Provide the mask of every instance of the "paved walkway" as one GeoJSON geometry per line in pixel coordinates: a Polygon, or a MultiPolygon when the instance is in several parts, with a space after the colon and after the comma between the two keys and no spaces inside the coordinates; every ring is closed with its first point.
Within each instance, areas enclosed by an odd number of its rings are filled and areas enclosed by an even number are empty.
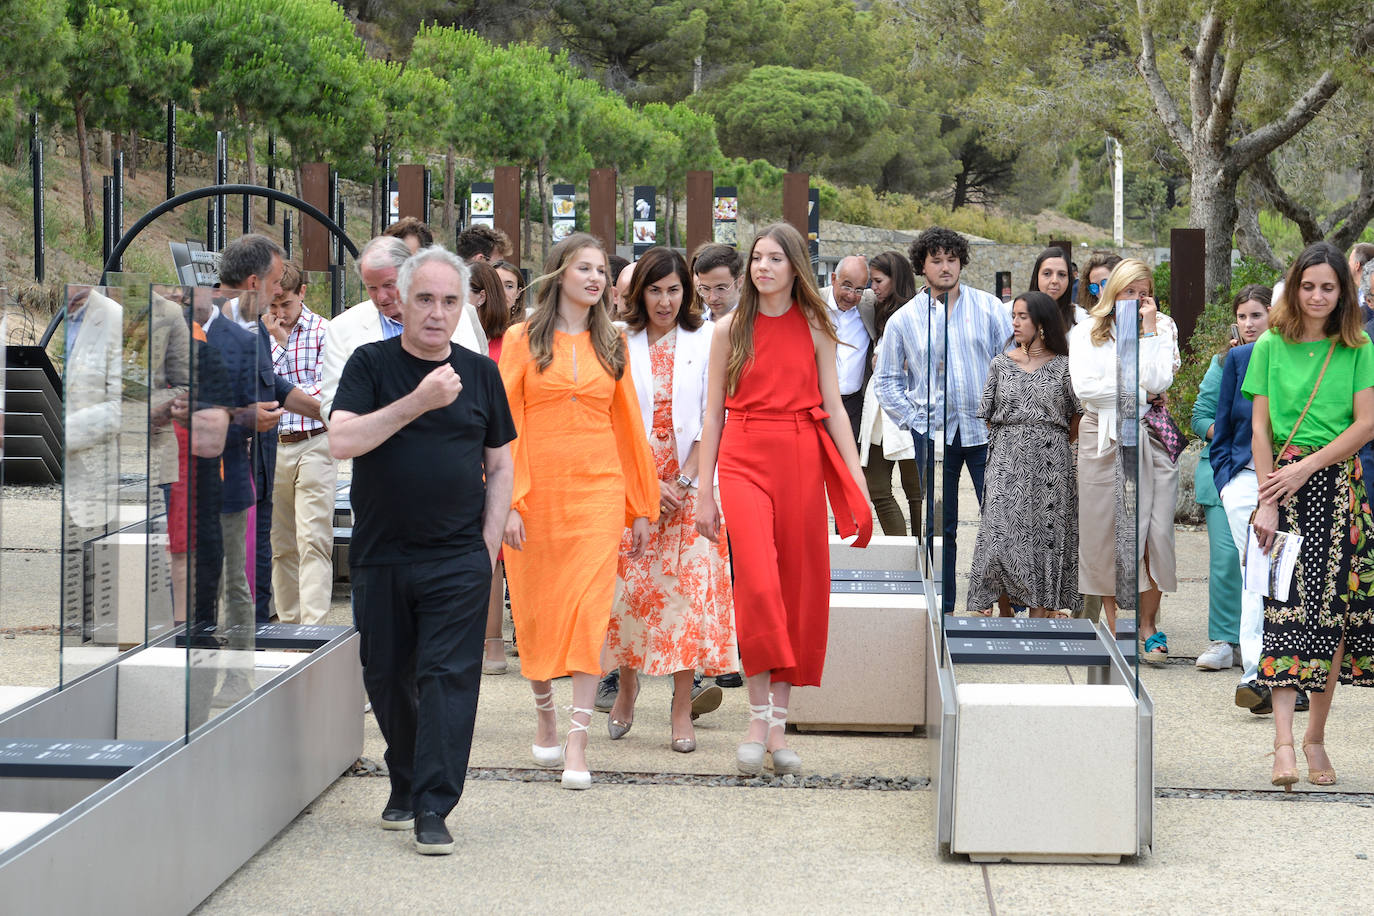
{"type": "MultiPolygon", "coordinates": [[[[603,714],[594,720],[589,757],[597,783],[585,793],[563,791],[553,775],[531,766],[532,699],[513,658],[511,674],[484,678],[470,779],[463,800],[449,820],[459,849],[453,857],[419,857],[404,833],[383,833],[375,822],[387,796],[387,781],[361,767],[342,777],[196,911],[210,914],[505,911],[719,913],[741,911],[955,913],[1123,913],[1257,910],[1262,895],[1278,895],[1314,912],[1350,907],[1374,879],[1374,692],[1342,689],[1328,735],[1341,792],[1318,792],[1304,782],[1287,798],[1268,786],[1271,721],[1232,706],[1231,696],[1239,671],[1212,673],[1193,668],[1193,657],[1206,646],[1206,539],[1203,531],[1178,531],[1181,591],[1165,599],[1162,616],[1175,657],[1168,667],[1141,672],[1157,706],[1155,847],[1152,855],[1113,866],[980,865],[936,855],[927,740],[918,736],[792,735],[809,775],[801,781],[739,780],[733,772],[733,750],[748,720],[744,691],[728,689],[723,707],[697,722],[698,751],[686,756],[668,750],[668,680],[645,679],[633,731],[620,742],[607,740],[603,714]],[[1279,850],[1277,870],[1265,851],[1279,850]]],[[[28,499],[8,489],[2,504],[5,549],[0,557],[0,683],[50,685],[56,681],[54,499],[28,499]]],[[[384,748],[371,715],[367,715],[364,758],[380,762],[384,748]]],[[[1044,767],[1074,767],[1074,760],[1052,756],[1024,762],[1028,783],[1044,767]]],[[[348,622],[346,591],[338,589],[330,622],[348,622]]],[[[560,708],[571,702],[567,680],[555,686],[560,708]]],[[[971,546],[974,527],[965,525],[960,543],[971,546]]]]}

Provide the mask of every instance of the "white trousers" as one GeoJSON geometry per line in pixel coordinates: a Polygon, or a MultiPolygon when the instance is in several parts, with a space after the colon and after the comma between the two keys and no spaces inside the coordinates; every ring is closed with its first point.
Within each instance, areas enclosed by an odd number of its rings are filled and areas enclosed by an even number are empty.
{"type": "MultiPolygon", "coordinates": [[[[1235,474],[1219,492],[1239,555],[1244,556],[1251,512],[1257,507],[1258,487],[1256,473],[1250,469],[1243,469],[1235,474]]],[[[1257,675],[1258,663],[1261,652],[1264,614],[1263,599],[1260,594],[1243,590],[1241,598],[1240,641],[1242,662],[1244,667],[1242,681],[1253,680],[1257,675]]]]}

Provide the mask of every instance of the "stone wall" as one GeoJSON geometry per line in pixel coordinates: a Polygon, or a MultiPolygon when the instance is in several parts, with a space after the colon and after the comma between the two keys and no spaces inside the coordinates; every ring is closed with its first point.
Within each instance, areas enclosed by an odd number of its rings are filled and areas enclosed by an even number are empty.
{"type": "MultiPolygon", "coordinates": [[[[967,285],[994,292],[995,274],[1000,271],[1011,271],[1013,295],[1028,289],[1031,270],[1037,257],[1045,246],[1039,244],[1031,245],[1004,244],[970,235],[970,262],[961,275],[967,285]]],[[[832,221],[821,220],[820,256],[823,269],[827,272],[843,257],[859,253],[871,257],[883,251],[894,250],[906,255],[919,230],[906,231],[877,229],[832,221]]],[[[1129,246],[1116,250],[1124,257],[1137,257],[1154,267],[1158,260],[1157,249],[1129,246]]],[[[1084,264],[1093,249],[1079,247],[1073,259],[1084,264]]]]}

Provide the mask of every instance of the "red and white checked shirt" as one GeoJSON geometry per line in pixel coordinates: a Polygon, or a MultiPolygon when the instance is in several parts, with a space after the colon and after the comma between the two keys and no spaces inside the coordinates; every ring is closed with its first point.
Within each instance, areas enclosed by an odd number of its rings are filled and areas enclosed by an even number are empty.
{"type": "MultiPolygon", "coordinates": [[[[300,316],[290,331],[286,345],[282,346],[273,339],[272,346],[273,365],[276,374],[291,381],[306,394],[317,399],[320,397],[323,348],[328,321],[306,308],[302,308],[300,316]]],[[[313,430],[323,426],[322,422],[285,410],[277,430],[278,434],[313,430]]]]}

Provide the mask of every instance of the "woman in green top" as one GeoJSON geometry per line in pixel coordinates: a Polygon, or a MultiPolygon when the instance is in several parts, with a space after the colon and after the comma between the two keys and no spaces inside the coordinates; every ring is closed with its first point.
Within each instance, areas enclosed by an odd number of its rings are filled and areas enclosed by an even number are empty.
{"type": "Polygon", "coordinates": [[[1224,670],[1239,662],[1242,592],[1241,572],[1237,546],[1213,476],[1210,455],[1225,357],[1232,347],[1255,342],[1267,327],[1272,290],[1252,283],[1242,288],[1234,298],[1232,308],[1237,334],[1220,353],[1214,356],[1200,386],[1190,419],[1191,428],[1204,444],[1194,474],[1196,502],[1204,509],[1209,545],[1208,610],[1208,637],[1211,644],[1196,658],[1195,667],[1206,670],[1224,670]]]}
{"type": "Polygon", "coordinates": [[[1253,526],[1261,547],[1269,548],[1279,530],[1303,536],[1288,602],[1266,598],[1259,681],[1271,687],[1276,727],[1272,783],[1289,791],[1298,778],[1292,731],[1296,687],[1309,691],[1311,707],[1302,745],[1308,766],[1308,781],[1321,787],[1335,784],[1336,776],[1322,744],[1336,679],[1359,686],[1374,686],[1374,524],[1356,451],[1374,436],[1374,350],[1362,329],[1353,280],[1341,251],[1322,241],[1306,248],[1286,274],[1283,298],[1271,309],[1270,328],[1256,343],[1242,389],[1253,401],[1253,455],[1260,491],[1253,526]],[[1305,417],[1299,417],[1316,387],[1305,417]],[[1292,444],[1276,456],[1292,433],[1292,444]]]}

